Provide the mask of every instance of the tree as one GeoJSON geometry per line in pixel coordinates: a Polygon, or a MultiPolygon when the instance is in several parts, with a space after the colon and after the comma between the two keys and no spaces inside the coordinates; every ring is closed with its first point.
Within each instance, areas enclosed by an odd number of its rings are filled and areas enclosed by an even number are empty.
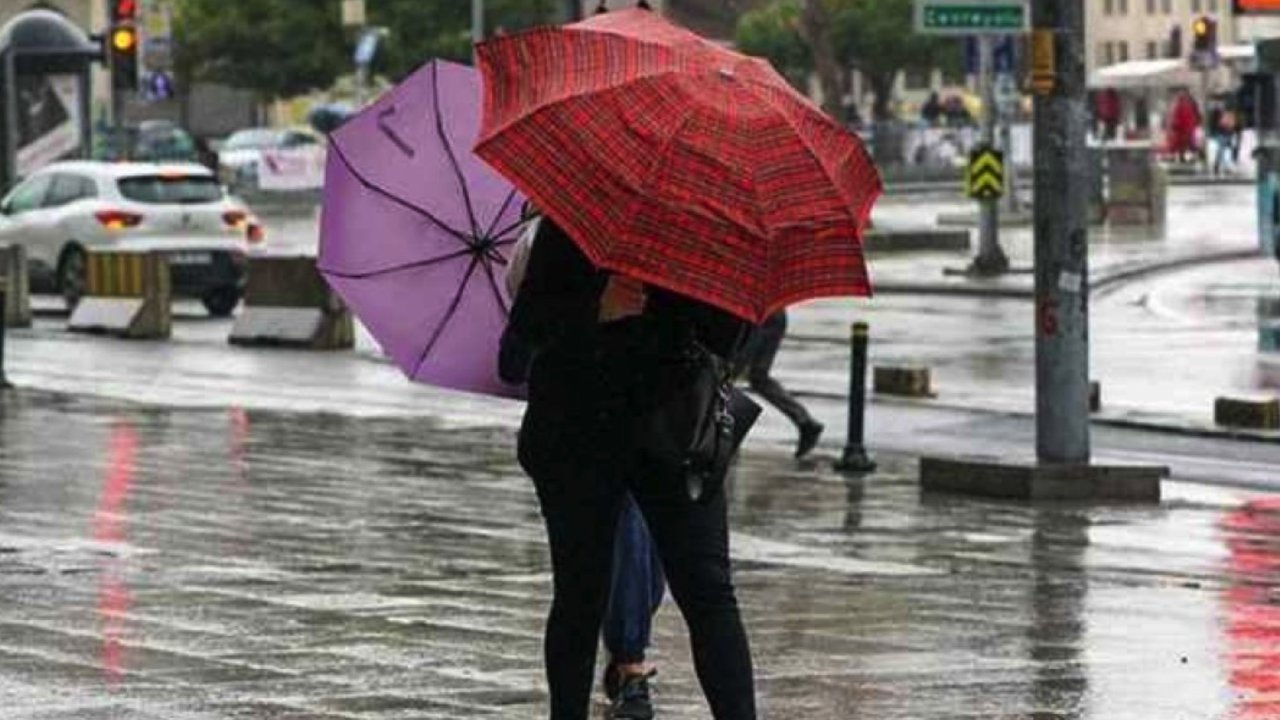
{"type": "Polygon", "coordinates": [[[841,68],[833,48],[829,31],[830,23],[826,0],[805,0],[801,15],[800,32],[811,49],[815,66],[823,96],[824,109],[831,115],[839,120],[844,121],[843,97],[845,84],[841,82],[841,68]]]}
{"type": "Polygon", "coordinates": [[[185,83],[195,80],[211,81],[253,91],[264,101],[288,97],[329,86],[349,65],[348,43],[340,23],[340,0],[179,0],[175,9],[176,70],[185,83]]]}
{"type": "MultiPolygon", "coordinates": [[[[330,87],[338,77],[352,72],[353,33],[341,26],[341,0],[178,0],[175,27],[178,73],[183,80],[207,80],[254,91],[264,102],[330,87]]],[[[374,70],[397,81],[425,62],[437,58],[469,63],[471,56],[471,4],[460,0],[367,0],[368,23],[389,30],[375,59],[374,70]]],[[[557,19],[557,0],[486,0],[486,29],[512,31],[557,19]]]]}
{"type": "Polygon", "coordinates": [[[740,51],[767,59],[790,83],[803,92],[807,91],[808,79],[814,68],[813,54],[800,29],[801,6],[799,0],[782,0],[761,8],[749,11],[740,16],[735,33],[735,44],[740,51]]]}
{"type": "Polygon", "coordinates": [[[830,37],[836,54],[844,64],[860,71],[871,87],[874,97],[872,117],[877,120],[889,119],[893,87],[899,72],[910,70],[928,70],[936,67],[951,68],[959,61],[959,53],[954,40],[916,34],[913,25],[913,0],[829,0],[830,20],[830,37]]]}

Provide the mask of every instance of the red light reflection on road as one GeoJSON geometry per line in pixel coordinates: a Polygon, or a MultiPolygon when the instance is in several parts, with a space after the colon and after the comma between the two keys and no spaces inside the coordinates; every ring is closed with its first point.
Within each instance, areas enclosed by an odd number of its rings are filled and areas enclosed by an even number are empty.
{"type": "MultiPolygon", "coordinates": [[[[135,462],[138,439],[133,426],[125,421],[119,421],[113,426],[109,439],[107,462],[100,495],[93,522],[93,536],[96,541],[104,543],[124,543],[127,527],[127,511],[126,504],[135,473],[135,462]]],[[[115,555],[107,559],[99,577],[97,611],[101,624],[102,645],[101,652],[101,664],[108,681],[113,684],[121,680],[124,673],[123,650],[124,620],[131,603],[131,595],[124,577],[124,561],[115,555]]]]}
{"type": "Polygon", "coordinates": [[[1252,501],[1225,516],[1220,526],[1227,532],[1228,564],[1234,582],[1224,593],[1230,681],[1236,700],[1231,717],[1235,720],[1273,720],[1280,717],[1280,496],[1252,501]]]}

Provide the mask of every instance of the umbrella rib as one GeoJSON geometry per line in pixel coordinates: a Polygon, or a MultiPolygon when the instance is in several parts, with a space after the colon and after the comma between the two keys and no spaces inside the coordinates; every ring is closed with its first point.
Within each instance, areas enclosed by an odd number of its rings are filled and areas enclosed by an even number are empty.
{"type": "MultiPolygon", "coordinates": [[[[494,230],[502,216],[504,215],[517,195],[517,189],[513,186],[500,208],[491,221],[485,233],[485,238],[500,237],[510,231],[511,227],[505,232],[494,235],[494,230]]],[[[525,218],[521,217],[516,225],[526,222],[525,218]]]]}
{"type": "Polygon", "coordinates": [[[443,117],[440,108],[438,73],[438,65],[432,64],[432,88],[436,130],[439,138],[446,152],[462,193],[471,227],[472,244],[480,237],[480,231],[466,178],[462,171],[444,127],[443,117]]]}
{"type": "Polygon", "coordinates": [[[466,272],[459,283],[458,289],[449,307],[434,331],[428,343],[422,352],[415,368],[415,376],[427,359],[442,336],[444,330],[457,312],[460,306],[468,284],[475,271],[477,266],[481,264],[481,255],[475,255],[470,263],[466,272]]]}
{"type": "Polygon", "coordinates": [[[502,308],[504,315],[510,315],[510,309],[497,282],[492,265],[492,261],[482,261],[482,265],[487,277],[489,284],[500,307],[502,308]]]}
{"type": "Polygon", "coordinates": [[[427,267],[474,254],[473,249],[467,248],[437,257],[365,272],[351,273],[320,268],[323,273],[345,279],[364,279],[381,275],[407,270],[427,267]]]}
{"type": "Polygon", "coordinates": [[[355,178],[364,186],[395,203],[411,211],[424,217],[441,230],[455,238],[469,247],[472,243],[468,235],[449,226],[431,213],[400,198],[367,179],[349,160],[339,144],[335,142],[331,144],[331,148],[355,178]]]}
{"type": "MultiPolygon", "coordinates": [[[[491,232],[488,237],[496,239],[506,238],[510,234],[528,223],[527,219],[523,219],[514,222],[495,233],[491,232]]],[[[519,239],[509,239],[502,242],[515,242],[519,239]]]]}

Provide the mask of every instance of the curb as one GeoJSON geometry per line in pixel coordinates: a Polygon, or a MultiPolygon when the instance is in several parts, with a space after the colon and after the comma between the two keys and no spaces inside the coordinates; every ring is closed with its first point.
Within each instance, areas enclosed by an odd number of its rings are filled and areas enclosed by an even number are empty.
{"type": "MultiPolygon", "coordinates": [[[[1239,261],[1260,257],[1259,250],[1238,248],[1171,258],[1145,263],[1123,266],[1111,271],[1097,274],[1091,278],[1091,294],[1103,294],[1113,291],[1119,284],[1142,277],[1196,265],[1239,261]]],[[[986,286],[966,284],[923,283],[883,281],[872,284],[875,294],[925,294],[951,296],[1021,299],[1033,299],[1034,287],[986,286]]]]}
{"type": "MultiPolygon", "coordinates": [[[[1173,420],[1165,422],[1113,415],[1093,414],[1090,419],[1090,426],[1096,426],[1148,431],[1173,436],[1192,437],[1280,445],[1280,431],[1255,431],[1246,429],[1179,423],[1173,420]]],[[[996,408],[943,401],[926,398],[911,398],[869,394],[867,403],[905,407],[915,407],[940,410],[960,411],[1007,418],[1030,419],[1035,417],[1034,412],[1004,408],[996,408]]],[[[792,393],[799,397],[836,402],[848,402],[848,394],[794,389],[792,393]]]]}

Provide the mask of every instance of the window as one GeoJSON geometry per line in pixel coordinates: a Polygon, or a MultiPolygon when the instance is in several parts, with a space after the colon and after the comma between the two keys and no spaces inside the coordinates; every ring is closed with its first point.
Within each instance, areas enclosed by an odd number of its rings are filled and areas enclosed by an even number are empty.
{"type": "Polygon", "coordinates": [[[222,190],[215,177],[199,175],[150,175],[123,178],[118,181],[119,190],[124,197],[135,202],[151,204],[195,204],[215,202],[223,199],[222,190]]]}
{"type": "Polygon", "coordinates": [[[1161,8],[1163,13],[1167,15],[1172,14],[1172,0],[1161,0],[1161,8]]]}
{"type": "Polygon", "coordinates": [[[1148,15],[1152,15],[1156,13],[1157,9],[1156,0],[1146,0],[1146,11],[1148,15]]]}
{"type": "Polygon", "coordinates": [[[1218,0],[1208,0],[1208,8],[1209,12],[1214,13],[1218,13],[1218,0]]]}
{"type": "Polygon", "coordinates": [[[40,207],[51,182],[52,176],[46,173],[29,179],[17,187],[3,204],[3,213],[15,215],[33,210],[40,207]]]}
{"type": "Polygon", "coordinates": [[[1149,41],[1147,44],[1147,52],[1146,59],[1157,59],[1159,56],[1159,43],[1155,41],[1149,41]]]}
{"type": "Polygon", "coordinates": [[[1128,0],[1118,0],[1119,14],[1126,15],[1128,14],[1128,0]]]}
{"type": "Polygon", "coordinates": [[[1104,14],[1109,15],[1114,14],[1114,0],[1104,0],[1104,14]]]}
{"type": "Polygon", "coordinates": [[[1118,62],[1126,62],[1129,60],[1128,43],[1127,41],[1122,41],[1117,43],[1117,50],[1118,62]]]}
{"type": "Polygon", "coordinates": [[[1104,66],[1108,66],[1115,63],[1115,51],[1114,44],[1110,42],[1101,43],[1100,64],[1104,66]]]}
{"type": "Polygon", "coordinates": [[[44,202],[44,207],[59,207],[79,200],[96,197],[96,185],[90,179],[77,175],[61,173],[54,176],[49,190],[44,202]]]}
{"type": "Polygon", "coordinates": [[[1192,12],[1197,13],[1202,12],[1202,4],[1201,0],[1192,0],[1192,12]]]}

